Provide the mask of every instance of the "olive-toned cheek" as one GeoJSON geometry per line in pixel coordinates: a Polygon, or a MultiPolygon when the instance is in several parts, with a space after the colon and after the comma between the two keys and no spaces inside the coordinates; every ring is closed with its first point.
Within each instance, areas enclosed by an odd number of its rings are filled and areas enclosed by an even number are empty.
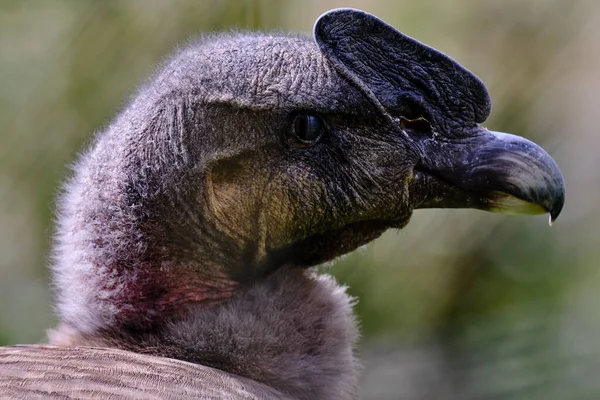
{"type": "Polygon", "coordinates": [[[261,224],[260,209],[266,185],[266,173],[260,170],[260,166],[250,160],[221,161],[212,168],[206,179],[207,195],[206,199],[209,211],[216,229],[234,240],[240,247],[244,247],[251,243],[261,240],[261,224]]]}
{"type": "Polygon", "coordinates": [[[292,165],[281,169],[277,173],[273,174],[267,187],[264,204],[269,206],[262,209],[266,228],[266,242],[267,250],[273,250],[283,248],[297,241],[314,234],[317,231],[323,229],[323,225],[327,223],[333,213],[333,202],[328,200],[329,192],[320,178],[310,171],[292,165]]]}

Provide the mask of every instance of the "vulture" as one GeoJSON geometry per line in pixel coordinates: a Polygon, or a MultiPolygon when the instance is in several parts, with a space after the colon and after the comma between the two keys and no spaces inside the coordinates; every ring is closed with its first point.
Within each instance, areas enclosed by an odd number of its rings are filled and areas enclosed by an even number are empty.
{"type": "Polygon", "coordinates": [[[416,208],[469,208],[520,214],[549,213],[553,222],[564,207],[565,185],[557,164],[541,147],[521,137],[489,130],[482,126],[492,109],[489,94],[480,79],[448,56],[405,35],[371,14],[353,9],[336,9],[323,14],[316,22],[312,36],[259,33],[223,34],[202,38],[177,51],[139,90],[79,159],[59,201],[52,267],[59,325],[49,333],[49,345],[8,346],[0,349],[0,398],[46,398],[357,399],[357,361],[353,352],[359,331],[352,310],[354,299],[330,276],[310,268],[348,253],[378,237],[389,228],[404,228],[416,208]]]}

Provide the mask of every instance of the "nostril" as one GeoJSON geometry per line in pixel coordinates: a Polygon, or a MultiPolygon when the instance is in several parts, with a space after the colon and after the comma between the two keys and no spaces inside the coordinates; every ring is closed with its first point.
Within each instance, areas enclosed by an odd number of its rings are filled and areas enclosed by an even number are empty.
{"type": "Polygon", "coordinates": [[[431,124],[427,120],[422,117],[415,119],[409,119],[402,117],[400,119],[400,125],[402,129],[418,133],[431,133],[431,124]]]}

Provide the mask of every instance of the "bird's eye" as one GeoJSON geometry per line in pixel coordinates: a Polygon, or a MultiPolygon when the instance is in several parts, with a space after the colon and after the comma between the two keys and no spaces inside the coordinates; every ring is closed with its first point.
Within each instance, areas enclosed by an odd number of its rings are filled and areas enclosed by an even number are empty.
{"type": "Polygon", "coordinates": [[[315,114],[302,113],[295,116],[287,139],[288,144],[297,147],[308,147],[313,145],[319,141],[326,132],[326,126],[321,117],[315,114]]]}

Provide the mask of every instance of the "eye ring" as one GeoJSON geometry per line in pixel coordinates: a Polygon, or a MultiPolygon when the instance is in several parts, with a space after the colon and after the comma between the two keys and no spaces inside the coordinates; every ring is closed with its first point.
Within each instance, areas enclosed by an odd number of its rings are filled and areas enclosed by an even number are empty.
{"type": "Polygon", "coordinates": [[[312,113],[297,113],[293,118],[286,135],[286,140],[289,145],[294,147],[305,148],[310,147],[320,141],[327,131],[327,127],[324,121],[319,115],[312,113]]]}

